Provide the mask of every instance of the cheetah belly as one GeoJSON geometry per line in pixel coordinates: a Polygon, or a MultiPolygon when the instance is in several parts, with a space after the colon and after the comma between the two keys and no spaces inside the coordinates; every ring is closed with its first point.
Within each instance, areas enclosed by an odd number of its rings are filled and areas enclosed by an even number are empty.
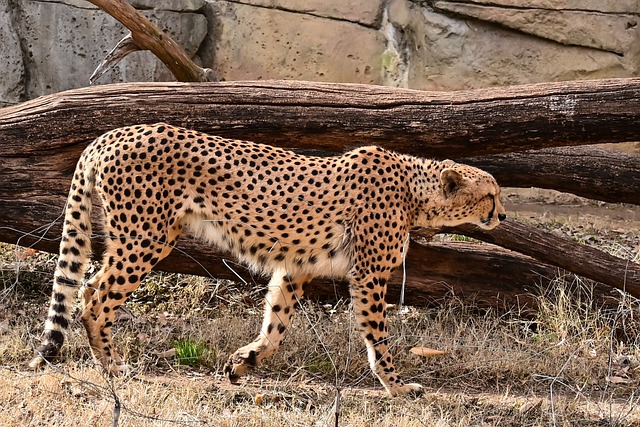
{"type": "Polygon", "coordinates": [[[322,251],[319,255],[319,261],[313,265],[307,264],[305,268],[301,268],[299,272],[311,275],[313,277],[319,277],[341,279],[346,278],[351,268],[351,260],[344,251],[338,251],[333,257],[329,257],[326,252],[322,251]]]}
{"type": "Polygon", "coordinates": [[[181,222],[194,237],[202,239],[222,250],[229,252],[255,272],[264,273],[271,273],[276,270],[283,269],[292,275],[309,275],[313,277],[318,277],[342,279],[346,278],[352,266],[352,261],[339,238],[335,238],[331,243],[331,247],[336,249],[332,253],[319,247],[310,248],[305,246],[305,255],[300,255],[297,251],[297,247],[288,245],[288,250],[279,257],[281,245],[278,241],[240,239],[234,236],[229,230],[228,224],[222,221],[211,220],[195,215],[186,215],[181,222]],[[262,248],[254,252],[246,249],[251,246],[262,248]]]}
{"type": "Polygon", "coordinates": [[[191,233],[194,237],[202,239],[225,251],[232,251],[232,243],[228,238],[221,223],[211,220],[200,218],[195,215],[187,215],[182,219],[182,223],[191,233]]]}

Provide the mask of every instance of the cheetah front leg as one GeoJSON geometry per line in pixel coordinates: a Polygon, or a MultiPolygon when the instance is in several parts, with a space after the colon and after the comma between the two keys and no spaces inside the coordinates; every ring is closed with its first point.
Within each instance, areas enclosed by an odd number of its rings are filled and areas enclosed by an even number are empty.
{"type": "Polygon", "coordinates": [[[238,349],[234,354],[230,356],[224,368],[224,372],[233,384],[251,368],[258,366],[264,359],[270,357],[279,346],[284,338],[286,329],[290,324],[294,309],[294,305],[302,298],[304,285],[311,279],[307,276],[292,277],[281,270],[274,272],[270,281],[265,299],[265,311],[261,331],[256,339],[251,343],[238,349]]]}
{"type": "Polygon", "coordinates": [[[406,384],[401,380],[394,367],[392,356],[389,349],[389,342],[387,324],[387,317],[385,296],[386,292],[386,282],[390,273],[382,275],[365,275],[352,277],[351,284],[351,290],[356,324],[364,339],[367,350],[370,367],[390,395],[394,396],[404,394],[422,394],[422,386],[416,383],[406,384]]]}

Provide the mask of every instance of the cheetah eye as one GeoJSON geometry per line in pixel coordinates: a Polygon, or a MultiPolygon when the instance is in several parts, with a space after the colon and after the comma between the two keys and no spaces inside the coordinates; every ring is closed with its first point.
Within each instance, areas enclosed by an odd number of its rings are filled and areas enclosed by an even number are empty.
{"type": "Polygon", "coordinates": [[[494,215],[496,207],[495,198],[496,197],[492,194],[490,194],[484,198],[488,197],[491,200],[492,204],[492,208],[488,216],[489,219],[492,219],[494,215]]]}

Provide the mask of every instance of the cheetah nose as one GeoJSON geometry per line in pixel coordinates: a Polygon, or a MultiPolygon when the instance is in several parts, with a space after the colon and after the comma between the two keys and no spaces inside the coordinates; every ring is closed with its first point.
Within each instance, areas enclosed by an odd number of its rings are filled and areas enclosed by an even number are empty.
{"type": "Polygon", "coordinates": [[[499,213],[498,216],[499,221],[504,221],[506,218],[507,217],[505,213],[499,213]]]}

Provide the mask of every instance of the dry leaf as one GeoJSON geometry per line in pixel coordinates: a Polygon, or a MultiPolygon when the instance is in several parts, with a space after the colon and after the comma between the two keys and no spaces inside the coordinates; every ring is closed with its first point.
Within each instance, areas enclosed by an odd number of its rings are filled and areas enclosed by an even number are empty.
{"type": "Polygon", "coordinates": [[[24,261],[34,257],[39,253],[39,251],[35,249],[31,248],[27,248],[22,251],[18,252],[17,257],[18,261],[24,261]]]}
{"type": "Polygon", "coordinates": [[[157,322],[159,325],[159,326],[163,327],[167,325],[168,321],[167,320],[167,315],[166,317],[165,313],[161,313],[158,317],[157,322]]]}
{"type": "Polygon", "coordinates": [[[262,394],[256,394],[254,399],[255,403],[257,406],[261,406],[263,402],[264,395],[262,394]]]}
{"type": "Polygon", "coordinates": [[[434,357],[441,356],[446,354],[446,352],[438,350],[428,348],[424,347],[414,347],[409,350],[412,354],[413,354],[417,356],[424,357],[434,357]]]}

